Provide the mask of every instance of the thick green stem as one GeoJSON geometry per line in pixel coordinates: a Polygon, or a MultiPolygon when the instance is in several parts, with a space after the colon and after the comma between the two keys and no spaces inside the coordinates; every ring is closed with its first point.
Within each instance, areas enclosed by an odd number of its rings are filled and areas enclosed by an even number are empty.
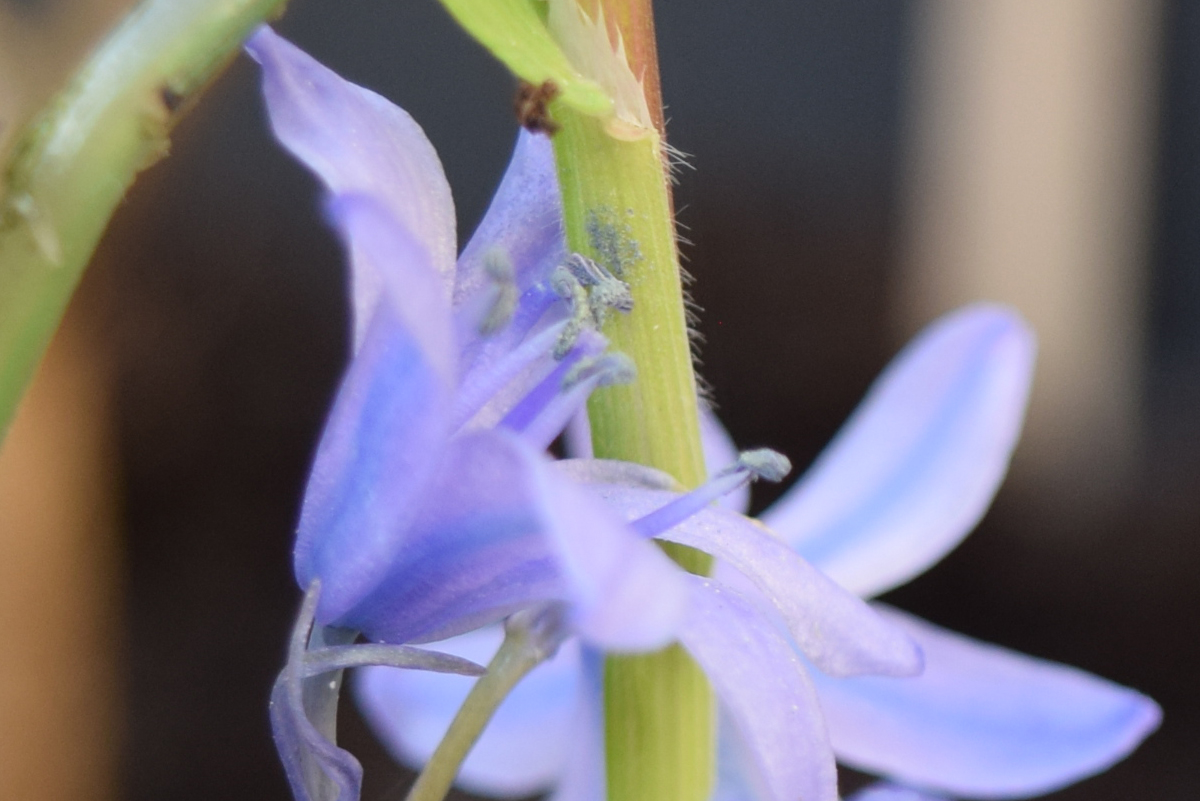
{"type": "MultiPolygon", "coordinates": [[[[629,315],[614,315],[604,330],[615,348],[634,358],[638,372],[634,384],[599,390],[588,405],[596,456],[638,462],[667,471],[688,487],[704,481],[705,471],[698,429],[695,380],[688,336],[669,185],[660,130],[652,130],[633,142],[612,138],[602,121],[556,103],[554,114],[561,127],[554,140],[569,249],[588,255],[630,284],[635,306],[629,315]]],[[[652,655],[609,657],[604,675],[608,797],[614,801],[704,801],[711,792],[714,772],[715,718],[712,693],[702,672],[681,648],[676,646],[652,655]]],[[[622,15],[622,0],[604,0],[609,20],[641,20],[641,29],[622,32],[630,53],[645,52],[642,63],[631,65],[647,86],[658,87],[648,1],[632,0],[622,15]]],[[[679,563],[693,572],[706,573],[711,565],[708,555],[676,546],[668,550],[679,563]]]]}
{"type": "Polygon", "coordinates": [[[169,132],[180,112],[232,57],[247,34],[264,19],[280,12],[286,0],[146,0],[94,51],[69,84],[22,134],[3,170],[4,194],[0,204],[0,438],[109,220],[137,173],[167,154],[169,132]]]}

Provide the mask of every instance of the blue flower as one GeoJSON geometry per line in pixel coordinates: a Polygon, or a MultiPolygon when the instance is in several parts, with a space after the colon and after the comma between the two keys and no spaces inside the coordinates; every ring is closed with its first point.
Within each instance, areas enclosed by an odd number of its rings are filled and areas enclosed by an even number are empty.
{"type": "Polygon", "coordinates": [[[295,572],[301,587],[321,582],[317,623],[360,630],[372,639],[394,643],[423,642],[467,631],[537,602],[570,601],[575,628],[607,648],[651,648],[668,640],[677,626],[686,588],[679,573],[661,553],[635,536],[612,513],[553,471],[543,452],[595,386],[628,372],[622,359],[602,355],[604,340],[583,329],[564,339],[574,318],[550,278],[563,260],[557,194],[547,142],[524,134],[494,204],[460,258],[455,259],[454,210],[441,166],[426,137],[409,115],[371,92],[349,84],[265,28],[247,43],[249,52],[263,64],[264,90],[275,134],[327,185],[327,210],[351,257],[355,350],[323,432],[304,497],[295,550],[295,572]],[[612,615],[632,603],[640,612],[614,623],[612,615]],[[643,599],[644,580],[662,582],[661,591],[643,599]]]}
{"type": "MultiPolygon", "coordinates": [[[[1002,479],[1021,426],[1033,366],[1034,340],[1020,319],[1004,308],[979,304],[949,315],[928,328],[884,372],[854,415],[805,476],[762,517],[779,538],[778,545],[796,550],[835,581],[866,598],[911,580],[943,557],[977,524],[1002,479]]],[[[916,678],[839,677],[811,672],[834,751],[845,764],[935,792],[974,798],[1019,797],[1043,793],[1102,770],[1128,753],[1160,722],[1158,705],[1138,693],[1083,672],[971,640],[877,603],[873,608],[921,645],[926,670],[916,678]]],[[[505,796],[558,786],[555,801],[598,798],[575,777],[593,774],[603,755],[588,710],[596,690],[576,652],[563,652],[556,661],[538,669],[501,710],[461,772],[463,785],[476,792],[505,796]],[[594,743],[586,757],[561,747],[573,730],[577,741],[594,743]],[[508,734],[516,730],[533,734],[518,742],[508,734]]],[[[369,668],[357,683],[360,704],[389,748],[404,761],[418,765],[445,726],[449,710],[469,685],[469,679],[369,668]]],[[[600,482],[611,506],[633,519],[662,504],[667,495],[627,480],[600,482]]],[[[733,446],[715,417],[704,418],[706,454],[717,464],[732,458],[733,446]]],[[[700,530],[729,513],[711,509],[685,520],[665,537],[699,545],[700,530]]],[[[752,597],[756,591],[738,573],[740,553],[720,553],[715,579],[752,597]]],[[[484,658],[495,645],[488,632],[476,632],[441,646],[460,655],[484,658]]],[[[720,799],[756,797],[730,774],[720,799]]],[[[922,798],[915,792],[880,788],[880,798],[922,798]]],[[[737,759],[724,759],[727,774],[742,773],[737,759]]]]}
{"type": "MultiPolygon", "coordinates": [[[[628,309],[628,289],[596,264],[564,252],[552,154],[546,141],[524,133],[485,220],[457,260],[451,195],[434,151],[410,116],[377,95],[343,80],[265,28],[246,47],[263,66],[264,90],[274,132],[283,144],[316,174],[328,190],[327,210],[350,255],[356,347],[318,447],[301,515],[295,551],[295,576],[310,591],[272,707],[278,743],[298,798],[352,798],[357,792],[357,763],[329,743],[313,718],[322,712],[304,698],[303,678],[350,661],[327,659],[326,636],[345,637],[348,629],[399,648],[470,632],[530,606],[560,604],[575,635],[562,654],[636,651],[680,641],[705,669],[751,757],[751,774],[773,798],[836,799],[834,757],[803,656],[830,675],[912,675],[921,669],[920,651],[906,634],[819,572],[756,523],[736,513],[711,509],[709,502],[759,476],[782,478],[781,457],[769,452],[745,453],[695,493],[680,493],[669,476],[633,465],[587,459],[555,464],[544,452],[598,384],[629,377],[628,361],[606,352],[596,328],[609,308],[628,309]],[[682,571],[648,540],[654,536],[701,548],[735,565],[748,583],[748,593],[682,571]],[[628,491],[637,503],[613,506],[605,495],[628,491]]],[[[446,657],[421,656],[440,669],[467,672],[446,657]]],[[[400,666],[417,657],[407,648],[386,663],[400,666]]]]}

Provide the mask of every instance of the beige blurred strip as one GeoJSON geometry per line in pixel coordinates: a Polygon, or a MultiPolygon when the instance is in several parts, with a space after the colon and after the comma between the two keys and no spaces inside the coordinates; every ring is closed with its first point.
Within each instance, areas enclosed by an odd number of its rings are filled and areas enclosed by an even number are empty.
{"type": "Polygon", "coordinates": [[[69,314],[24,400],[0,453],[0,632],[0,798],[27,801],[105,801],[116,797],[116,759],[121,729],[118,697],[120,560],[117,544],[115,459],[111,439],[107,368],[78,314],[69,314]]]}
{"type": "Polygon", "coordinates": [[[51,5],[52,11],[20,12],[10,5],[0,4],[0,154],[4,153],[18,130],[29,118],[66,80],[76,65],[99,39],[120,17],[122,12],[134,5],[135,0],[59,0],[51,5]]]}
{"type": "MultiPolygon", "coordinates": [[[[0,799],[27,801],[110,801],[118,796],[117,759],[123,721],[119,705],[121,555],[117,544],[115,458],[112,450],[108,376],[102,348],[89,333],[79,308],[69,313],[34,381],[0,450],[0,692],[0,799]]],[[[0,154],[15,132],[51,94],[130,0],[68,0],[57,4],[58,14],[25,17],[0,7],[0,154]]]]}
{"type": "Polygon", "coordinates": [[[1012,303],[1034,324],[1040,341],[1039,363],[1029,420],[1016,462],[1017,473],[1084,500],[1109,490],[1134,464],[1140,437],[1140,390],[1148,220],[1161,7],[1156,0],[925,0],[917,5],[910,132],[899,312],[906,334],[944,311],[971,300],[990,299],[1012,303]]]}

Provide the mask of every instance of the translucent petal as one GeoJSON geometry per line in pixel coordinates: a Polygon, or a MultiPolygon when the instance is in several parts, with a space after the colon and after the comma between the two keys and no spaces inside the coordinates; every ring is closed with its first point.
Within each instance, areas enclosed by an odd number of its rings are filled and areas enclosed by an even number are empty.
{"type": "MultiPolygon", "coordinates": [[[[746,577],[753,585],[757,594],[776,610],[802,652],[823,671],[838,676],[863,674],[912,675],[921,669],[921,652],[901,630],[884,621],[867,603],[843,589],[804,560],[760,524],[742,515],[711,507],[701,511],[657,537],[708,552],[746,577]]],[[[659,490],[601,485],[592,488],[611,506],[628,519],[640,517],[674,499],[677,494],[659,490]]]]}
{"type": "Polygon", "coordinates": [[[603,801],[607,798],[602,687],[603,683],[604,658],[602,652],[584,646],[581,650],[581,672],[582,690],[578,697],[578,704],[572,717],[573,725],[568,756],[563,773],[554,792],[548,797],[548,801],[603,801]]]}
{"type": "MultiPolygon", "coordinates": [[[[607,498],[610,493],[625,488],[633,488],[677,492],[683,492],[683,487],[675,479],[665,472],[635,463],[608,459],[597,459],[589,457],[564,459],[555,462],[555,469],[575,482],[589,485],[602,497],[607,498]]],[[[628,497],[630,508],[621,510],[621,515],[626,519],[632,519],[646,514],[641,509],[653,510],[664,496],[636,494],[628,497]]]]}
{"type": "Polygon", "coordinates": [[[786,638],[746,600],[709,580],[689,576],[693,589],[688,618],[679,638],[682,644],[704,669],[745,750],[745,758],[754,769],[753,781],[762,797],[771,801],[837,801],[836,767],[814,690],[805,670],[786,638]]]}
{"type": "MultiPolygon", "coordinates": [[[[377,94],[346,81],[264,26],[246,43],[246,49],[263,67],[263,90],[273,130],[279,141],[318,176],[332,194],[364,194],[376,198],[428,252],[433,267],[442,277],[447,298],[452,289],[457,246],[453,201],[439,159],[423,132],[407,113],[377,94]]],[[[378,298],[382,277],[374,270],[387,265],[357,264],[353,278],[356,343],[361,341],[378,298]]]]}
{"type": "MultiPolygon", "coordinates": [[[[555,657],[534,669],[504,701],[465,761],[455,784],[468,791],[489,796],[520,797],[545,791],[556,783],[578,743],[575,730],[583,686],[579,642],[567,641],[555,657]]],[[[393,756],[417,770],[431,755],[472,686],[472,678],[388,668],[368,668],[358,672],[354,684],[356,698],[369,723],[393,756]]],[[[436,644],[436,648],[486,665],[504,637],[500,626],[490,626],[436,644]]]]}
{"type": "Polygon", "coordinates": [[[574,591],[575,626],[587,642],[610,651],[633,651],[660,648],[672,640],[686,612],[689,594],[684,574],[658,547],[639,537],[589,489],[576,484],[551,468],[543,472],[543,508],[557,541],[560,555],[574,591]]]}
{"type": "Polygon", "coordinates": [[[382,301],[389,303],[398,321],[422,348],[426,358],[438,371],[448,386],[457,379],[457,352],[450,306],[444,294],[441,279],[431,263],[428,250],[373,197],[359,193],[331,196],[327,206],[328,214],[341,234],[353,264],[386,265],[386,269],[380,269],[382,301]]]}
{"type": "Polygon", "coordinates": [[[858,409],[800,482],[763,515],[762,520],[838,583],[861,596],[873,596],[908,581],[942,558],[974,527],[987,508],[1004,475],[1022,423],[1034,361],[1034,338],[1017,314],[1004,307],[976,304],[941,318],[910,344],[877,380],[858,409]]]}
{"type": "Polygon", "coordinates": [[[857,792],[845,801],[945,801],[939,796],[935,796],[917,790],[887,783],[876,783],[857,792]]]}
{"type": "Polygon", "coordinates": [[[1103,770],[1126,755],[1159,725],[1161,712],[1155,703],[1137,692],[1070,667],[1041,660],[975,641],[880,605],[880,612],[907,632],[923,647],[927,666],[922,676],[905,680],[869,677],[837,680],[814,676],[838,759],[855,768],[882,774],[905,784],[969,798],[998,798],[1040,795],[1103,770]]]}
{"type": "Polygon", "coordinates": [[[825,673],[840,676],[867,674],[909,676],[921,672],[922,654],[910,638],[876,614],[869,606],[834,583],[753,520],[722,510],[712,509],[703,511],[658,537],[707,551],[745,575],[780,614],[801,651],[825,673]]]}
{"type": "Polygon", "coordinates": [[[553,269],[565,259],[565,240],[562,225],[561,202],[551,143],[547,137],[530,133],[522,129],[509,165],[486,213],[458,260],[454,297],[456,305],[488,284],[489,279],[483,262],[491,254],[501,254],[512,265],[518,289],[523,292],[535,283],[548,279],[553,269]]]}

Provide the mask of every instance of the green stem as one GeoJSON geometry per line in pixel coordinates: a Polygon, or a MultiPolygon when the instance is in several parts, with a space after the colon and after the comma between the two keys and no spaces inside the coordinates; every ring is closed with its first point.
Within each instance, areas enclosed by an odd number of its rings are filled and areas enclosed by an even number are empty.
{"type": "Polygon", "coordinates": [[[405,801],[442,801],[449,791],[463,761],[500,705],[519,681],[540,663],[554,654],[564,634],[558,610],[542,610],[519,613],[509,618],[505,626],[505,639],[488,666],[486,674],[478,679],[451,723],[449,728],[408,793],[405,801]]]}
{"type": "MultiPolygon", "coordinates": [[[[556,103],[553,116],[562,125],[554,140],[569,249],[588,255],[630,284],[635,304],[630,315],[614,315],[604,329],[614,348],[632,357],[639,370],[635,384],[598,390],[588,405],[596,456],[638,462],[666,471],[690,488],[704,481],[705,469],[699,435],[695,385],[662,134],[654,129],[637,141],[620,141],[607,134],[603,122],[556,103]]],[[[681,648],[676,645],[656,654],[608,657],[604,676],[608,797],[614,801],[703,801],[710,795],[714,778],[715,714],[712,693],[702,672],[681,648]]],[[[629,54],[642,53],[641,62],[630,65],[646,87],[658,87],[649,0],[603,0],[608,20],[638,22],[635,28],[621,30],[629,54]]],[[[685,548],[668,546],[668,551],[685,569],[706,574],[711,566],[710,556],[685,548]]],[[[658,122],[661,110],[652,102],[651,118],[658,122]]]]}
{"type": "Polygon", "coordinates": [[[22,133],[4,169],[4,194],[0,202],[0,438],[4,432],[80,277],[112,215],[137,173],[167,154],[169,133],[181,112],[236,53],[242,41],[259,22],[281,12],[286,0],[146,0],[127,16],[85,62],[68,85],[22,133]]]}

